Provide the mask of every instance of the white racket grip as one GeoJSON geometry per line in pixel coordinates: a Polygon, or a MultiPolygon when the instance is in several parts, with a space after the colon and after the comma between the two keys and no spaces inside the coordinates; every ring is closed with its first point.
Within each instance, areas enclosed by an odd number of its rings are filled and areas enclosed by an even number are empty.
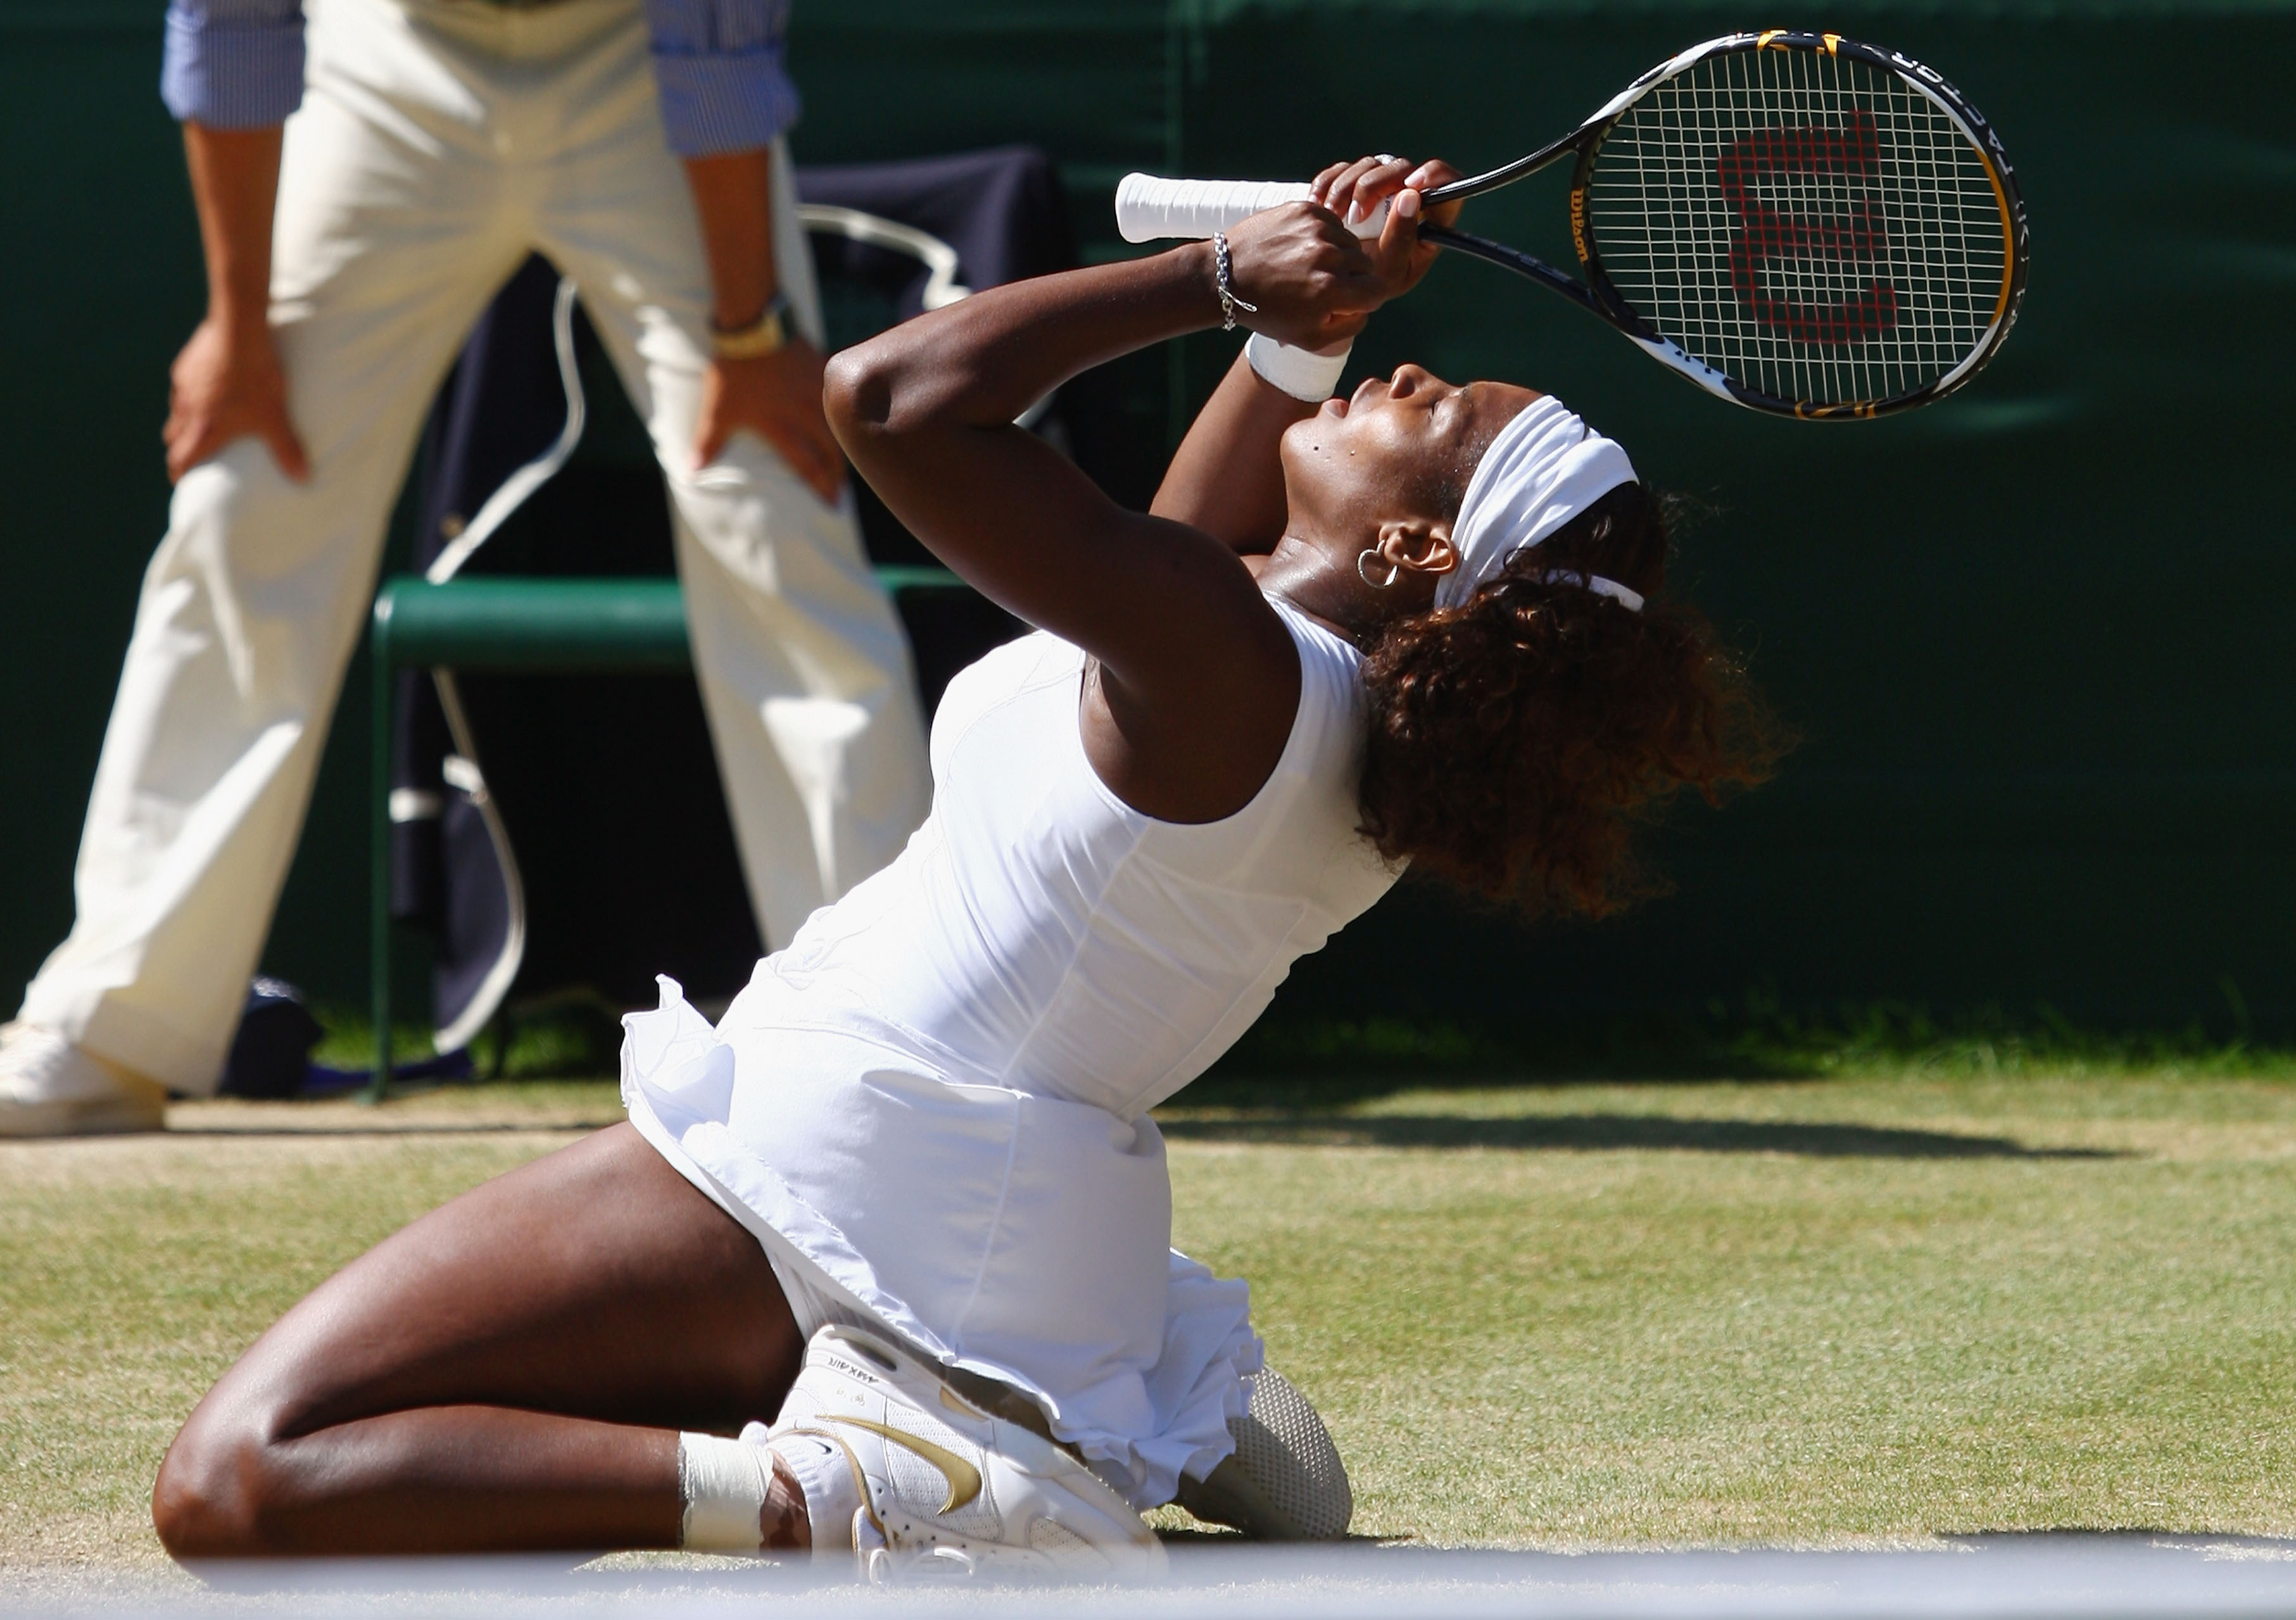
{"type": "MultiPolygon", "coordinates": [[[[1115,207],[1119,233],[1125,241],[1136,243],[1162,239],[1203,239],[1230,229],[1243,219],[1271,208],[1309,198],[1310,186],[1300,183],[1168,179],[1136,173],[1127,176],[1117,187],[1115,207]]],[[[1349,227],[1360,238],[1376,237],[1384,224],[1388,206],[1382,202],[1368,218],[1349,227]]]]}

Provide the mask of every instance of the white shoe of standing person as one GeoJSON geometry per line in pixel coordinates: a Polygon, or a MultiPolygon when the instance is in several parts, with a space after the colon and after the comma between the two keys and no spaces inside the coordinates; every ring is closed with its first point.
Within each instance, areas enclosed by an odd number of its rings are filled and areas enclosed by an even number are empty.
{"type": "MultiPolygon", "coordinates": [[[[849,1472],[857,1501],[849,1535],[861,1575],[873,1583],[981,1575],[1135,1578],[1160,1573],[1166,1565],[1162,1545],[1132,1507],[1074,1456],[1023,1427],[986,1412],[952,1390],[932,1365],[878,1334],[832,1324],[816,1332],[768,1442],[831,1446],[849,1472]]],[[[834,1550],[834,1528],[816,1522],[816,1552],[834,1550]]]]}
{"type": "Polygon", "coordinates": [[[157,1131],[164,1128],[166,1092],[160,1084],[96,1058],[51,1031],[20,1022],[0,1027],[0,1138],[48,1138],[157,1131]]]}

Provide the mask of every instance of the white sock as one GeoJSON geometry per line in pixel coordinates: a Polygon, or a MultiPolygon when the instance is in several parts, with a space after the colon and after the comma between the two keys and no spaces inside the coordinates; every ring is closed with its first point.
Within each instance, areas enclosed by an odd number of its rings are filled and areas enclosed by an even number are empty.
{"type": "Polygon", "coordinates": [[[843,1552],[853,1550],[856,1521],[864,1503],[849,1455],[839,1446],[813,1436],[791,1434],[776,1437],[769,1449],[783,1462],[803,1492],[814,1550],[817,1552],[843,1552]]]}
{"type": "Polygon", "coordinates": [[[686,1550],[754,1554],[763,1548],[760,1521],[770,1479],[770,1458],[762,1448],[706,1434],[681,1433],[679,1439],[678,1461],[679,1487],[684,1506],[681,1544],[686,1550]]]}

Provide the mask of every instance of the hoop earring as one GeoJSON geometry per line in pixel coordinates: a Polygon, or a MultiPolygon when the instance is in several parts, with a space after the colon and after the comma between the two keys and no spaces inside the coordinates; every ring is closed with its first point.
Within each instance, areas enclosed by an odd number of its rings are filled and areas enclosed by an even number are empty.
{"type": "Polygon", "coordinates": [[[1368,561],[1379,555],[1375,548],[1365,548],[1358,556],[1356,567],[1359,577],[1367,586],[1374,590],[1383,591],[1392,586],[1399,572],[1399,565],[1390,562],[1386,579],[1381,580],[1373,578],[1367,566],[1368,561]]]}

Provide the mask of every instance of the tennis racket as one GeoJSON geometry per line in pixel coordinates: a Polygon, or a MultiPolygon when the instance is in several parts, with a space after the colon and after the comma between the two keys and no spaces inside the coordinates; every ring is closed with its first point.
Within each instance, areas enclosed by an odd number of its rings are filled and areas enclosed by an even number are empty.
{"type": "MultiPolygon", "coordinates": [[[[1828,34],[1775,30],[1733,35],[1698,45],[1642,76],[1569,135],[1506,166],[1427,192],[1428,205],[1479,197],[1572,156],[1569,225],[1584,282],[1521,250],[1457,230],[1422,223],[1419,238],[1502,266],[1571,299],[1709,392],[1756,410],[1808,419],[1873,417],[1932,402],[1966,382],[2000,348],[2017,315],[2026,282],[2028,230],[2013,174],[1997,135],[1941,76],[1901,54],[1828,34]]],[[[1308,195],[1303,184],[1166,180],[1134,174],[1117,191],[1118,225],[1127,241],[1210,236],[1254,212],[1308,195]]],[[[1385,210],[1355,228],[1375,235],[1385,210]]]]}

